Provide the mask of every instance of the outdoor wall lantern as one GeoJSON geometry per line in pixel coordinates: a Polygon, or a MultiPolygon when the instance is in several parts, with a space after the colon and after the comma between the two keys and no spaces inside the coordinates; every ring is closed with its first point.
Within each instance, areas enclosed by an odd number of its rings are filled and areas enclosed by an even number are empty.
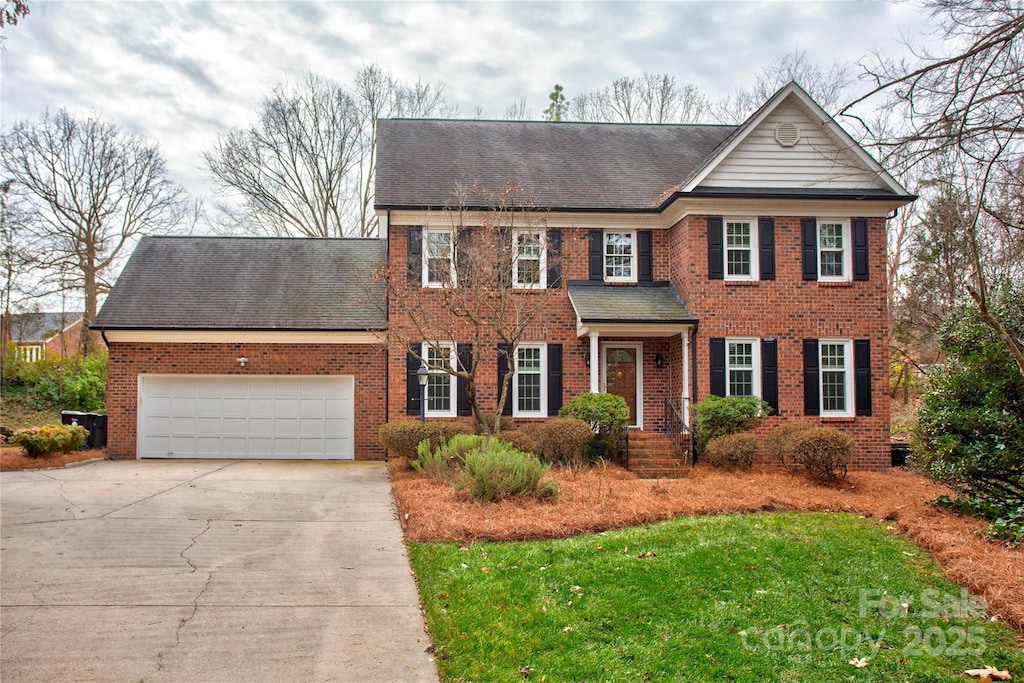
{"type": "Polygon", "coordinates": [[[248,359],[244,357],[240,357],[236,359],[236,360],[240,366],[240,367],[245,368],[247,361],[248,363],[248,359]]]}
{"type": "Polygon", "coordinates": [[[430,374],[425,362],[421,361],[420,366],[417,371],[417,378],[420,389],[420,418],[421,422],[425,422],[426,402],[425,395],[429,374],[430,374]]]}
{"type": "Polygon", "coordinates": [[[655,358],[655,366],[660,369],[664,368],[665,365],[663,353],[656,353],[655,358]]]}

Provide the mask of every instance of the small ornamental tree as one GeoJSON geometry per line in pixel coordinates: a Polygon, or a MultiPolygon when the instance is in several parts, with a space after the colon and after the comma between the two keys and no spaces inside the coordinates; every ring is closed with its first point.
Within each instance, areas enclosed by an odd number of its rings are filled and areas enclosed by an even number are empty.
{"type": "Polygon", "coordinates": [[[516,372],[515,353],[520,344],[542,336],[537,331],[557,309],[555,301],[564,296],[561,232],[547,230],[545,215],[523,199],[521,186],[509,182],[497,192],[478,187],[457,187],[452,205],[443,213],[451,239],[450,252],[436,254],[441,262],[452,266],[435,268],[429,275],[440,279],[432,287],[422,287],[422,263],[383,266],[376,271],[374,278],[385,286],[389,308],[391,344],[399,344],[418,361],[430,365],[415,343],[424,342],[437,357],[449,357],[452,343],[467,347],[467,353],[456,353],[454,362],[431,368],[462,380],[480,434],[492,435],[511,396],[516,372]],[[509,369],[500,386],[496,404],[485,405],[479,400],[478,375],[483,363],[495,357],[509,369]],[[469,206],[491,208],[470,211],[469,206]]]}

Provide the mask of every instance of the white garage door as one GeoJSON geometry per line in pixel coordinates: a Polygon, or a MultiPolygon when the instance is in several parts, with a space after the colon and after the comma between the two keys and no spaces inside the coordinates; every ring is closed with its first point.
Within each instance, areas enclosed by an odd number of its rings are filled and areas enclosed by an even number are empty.
{"type": "Polygon", "coordinates": [[[271,458],[294,459],[354,459],[354,377],[348,376],[140,375],[138,438],[138,457],[169,458],[271,458]]]}

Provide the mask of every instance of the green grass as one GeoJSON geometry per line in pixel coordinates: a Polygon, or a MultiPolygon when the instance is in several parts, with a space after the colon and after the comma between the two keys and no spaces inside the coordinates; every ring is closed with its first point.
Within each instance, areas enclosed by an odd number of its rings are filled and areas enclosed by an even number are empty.
{"type": "Polygon", "coordinates": [[[442,677],[450,681],[576,681],[963,681],[962,670],[987,664],[1010,669],[1015,678],[1024,676],[1024,653],[1013,630],[985,619],[955,584],[945,580],[932,556],[876,522],[851,515],[786,513],[683,518],[652,526],[547,542],[459,544],[412,544],[411,553],[442,677]],[[849,661],[867,657],[867,666],[857,669],[849,661]],[[909,613],[898,606],[910,598],[909,613]]]}

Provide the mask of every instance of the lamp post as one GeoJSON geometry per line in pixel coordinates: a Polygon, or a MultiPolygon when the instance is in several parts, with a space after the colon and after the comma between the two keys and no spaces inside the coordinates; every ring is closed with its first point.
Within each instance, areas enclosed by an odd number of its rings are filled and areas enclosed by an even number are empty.
{"type": "Polygon", "coordinates": [[[420,389],[420,418],[421,422],[425,422],[426,404],[426,387],[429,375],[429,371],[425,363],[421,360],[421,364],[416,373],[420,389]]]}

